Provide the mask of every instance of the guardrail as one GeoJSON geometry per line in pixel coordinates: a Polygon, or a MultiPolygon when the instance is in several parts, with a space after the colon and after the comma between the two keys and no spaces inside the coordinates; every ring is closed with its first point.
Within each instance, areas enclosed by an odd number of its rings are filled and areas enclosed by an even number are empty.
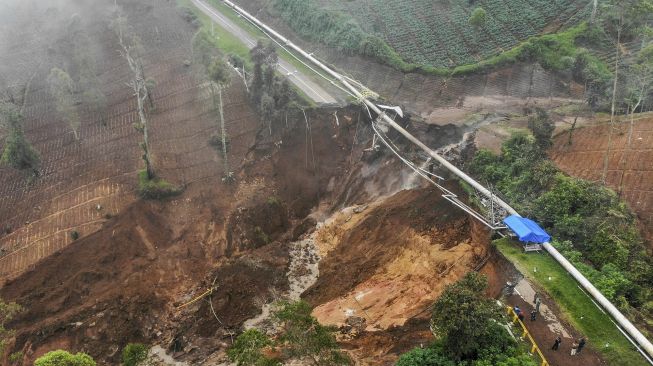
{"type": "MultiPolygon", "coordinates": [[[[421,149],[460,179],[466,182],[488,198],[494,201],[509,213],[520,216],[509,204],[497,197],[485,187],[431,149],[399,125],[379,108],[362,94],[360,90],[353,86],[348,79],[319,60],[270,27],[230,0],[221,0],[228,6],[252,23],[266,31],[269,37],[275,39],[298,53],[307,60],[333,77],[361,101],[365,107],[377,114],[379,120],[383,121],[421,149]]],[[[549,243],[544,243],[544,247],[563,267],[615,320],[634,340],[643,350],[647,355],[653,357],[653,345],[607,298],[561,254],[549,243]]]]}
{"type": "Polygon", "coordinates": [[[545,358],[537,344],[530,334],[524,323],[520,320],[518,316],[512,307],[508,306],[507,309],[508,315],[512,315],[512,323],[518,323],[522,330],[522,334],[521,337],[527,339],[531,345],[530,353],[538,356],[541,362],[540,366],[551,366],[545,358]]]}

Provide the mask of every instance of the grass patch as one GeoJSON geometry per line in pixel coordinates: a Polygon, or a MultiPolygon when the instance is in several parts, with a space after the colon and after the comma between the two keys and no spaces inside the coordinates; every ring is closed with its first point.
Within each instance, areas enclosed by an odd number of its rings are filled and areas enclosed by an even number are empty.
{"type": "MultiPolygon", "coordinates": [[[[245,61],[246,68],[250,69],[253,64],[250,57],[250,50],[243,42],[215,22],[212,28],[217,36],[213,38],[215,46],[226,54],[230,54],[237,55],[245,61]]],[[[237,14],[229,7],[219,1],[213,0],[209,0],[209,4],[249,34],[257,39],[268,41],[270,39],[250,23],[237,14]]],[[[178,6],[190,9],[197,17],[202,27],[210,33],[212,20],[200,10],[189,0],[177,0],[178,6]]],[[[291,64],[299,71],[307,75],[314,75],[314,72],[297,60],[283,49],[278,48],[277,51],[278,56],[291,64]]],[[[291,86],[302,100],[304,105],[311,107],[317,106],[302,90],[291,83],[291,86]]],[[[313,78],[320,86],[325,86],[322,78],[313,78]]]]}
{"type": "MultiPolygon", "coordinates": [[[[209,3],[222,14],[249,34],[257,39],[265,41],[271,40],[260,30],[247,20],[234,11],[233,9],[219,0],[208,0],[209,3]]],[[[313,81],[323,87],[327,86],[323,79],[312,70],[301,62],[297,60],[293,54],[281,48],[277,47],[276,51],[280,59],[282,59],[295,67],[295,69],[308,76],[314,76],[313,81]]],[[[303,100],[308,103],[308,107],[314,107],[315,103],[299,88],[293,86],[296,91],[303,100]]]]}
{"type": "Polygon", "coordinates": [[[138,192],[141,197],[145,199],[161,199],[180,194],[183,190],[160,178],[155,177],[152,179],[148,179],[146,170],[141,170],[138,174],[138,192]]]}
{"type": "MultiPolygon", "coordinates": [[[[214,30],[218,37],[213,37],[216,47],[228,54],[234,54],[239,56],[250,63],[249,48],[245,45],[237,38],[216,23],[214,26],[214,30]]],[[[177,0],[178,5],[189,9],[196,15],[200,22],[201,26],[210,31],[212,20],[195,6],[190,0],[177,0]]]]}
{"type": "Polygon", "coordinates": [[[610,365],[621,365],[644,366],[649,365],[632,345],[620,332],[612,322],[610,316],[602,312],[578,286],[577,282],[571,277],[555,259],[545,252],[540,254],[532,253],[524,253],[520,244],[505,238],[494,241],[495,246],[505,256],[527,277],[552,296],[564,314],[565,318],[576,328],[589,338],[590,346],[598,351],[610,365]],[[536,267],[538,272],[533,272],[536,267]]]}

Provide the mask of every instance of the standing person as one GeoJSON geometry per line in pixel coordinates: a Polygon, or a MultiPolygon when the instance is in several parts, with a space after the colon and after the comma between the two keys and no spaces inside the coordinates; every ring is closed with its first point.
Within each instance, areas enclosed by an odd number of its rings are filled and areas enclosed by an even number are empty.
{"type": "Polygon", "coordinates": [[[537,292],[535,292],[534,297],[534,298],[533,302],[536,303],[539,298],[539,296],[537,292]]]}
{"type": "Polygon", "coordinates": [[[521,312],[518,314],[518,318],[522,323],[524,320],[524,316],[523,312],[521,312]]]}
{"type": "Polygon", "coordinates": [[[586,339],[581,337],[578,343],[578,347],[577,348],[576,353],[580,353],[584,347],[586,343],[586,339]]]}
{"type": "Polygon", "coordinates": [[[537,316],[537,312],[536,310],[532,310],[530,314],[530,319],[531,321],[535,321],[537,316]]]}
{"type": "Polygon", "coordinates": [[[541,304],[541,300],[538,295],[535,301],[535,310],[538,314],[539,313],[539,309],[541,304]]]}
{"type": "Polygon", "coordinates": [[[555,340],[555,341],[551,349],[554,350],[558,350],[560,345],[562,342],[562,340],[560,336],[558,336],[555,340]]]}
{"type": "Polygon", "coordinates": [[[570,355],[573,356],[577,354],[579,345],[578,343],[574,342],[571,349],[570,355]]]}
{"type": "Polygon", "coordinates": [[[517,316],[519,316],[521,314],[521,310],[518,306],[514,306],[514,309],[513,309],[517,316]]]}

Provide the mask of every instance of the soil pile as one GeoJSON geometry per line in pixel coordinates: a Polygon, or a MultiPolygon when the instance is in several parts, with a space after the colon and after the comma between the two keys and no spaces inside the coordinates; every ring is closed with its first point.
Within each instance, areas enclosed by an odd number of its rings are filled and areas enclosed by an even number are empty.
{"type": "Polygon", "coordinates": [[[454,208],[435,189],[423,188],[414,190],[404,190],[390,196],[380,198],[368,205],[350,207],[337,213],[316,232],[315,243],[323,258],[320,264],[320,276],[316,284],[305,293],[305,298],[315,305],[314,314],[320,322],[341,327],[354,356],[368,365],[394,361],[400,352],[427,341],[432,337],[428,328],[429,307],[446,285],[453,282],[488,258],[489,234],[462,211],[454,208]]]}

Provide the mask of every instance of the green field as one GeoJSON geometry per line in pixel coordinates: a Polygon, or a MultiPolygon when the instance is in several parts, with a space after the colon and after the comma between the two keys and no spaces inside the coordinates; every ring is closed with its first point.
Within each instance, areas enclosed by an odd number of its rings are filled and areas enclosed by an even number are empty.
{"type": "Polygon", "coordinates": [[[499,251],[511,261],[518,269],[524,275],[554,298],[567,320],[577,329],[589,338],[591,346],[603,355],[610,365],[644,366],[648,364],[632,345],[620,332],[612,322],[611,318],[596,306],[590,298],[578,286],[576,281],[547,253],[524,253],[519,244],[507,239],[493,241],[499,251]],[[532,270],[537,267],[536,273],[532,270]]]}
{"type": "MultiPolygon", "coordinates": [[[[324,25],[317,27],[314,22],[303,20],[300,13],[306,11],[307,3],[311,3],[327,12],[324,18],[334,19],[332,15],[338,15],[339,19],[324,22],[328,23],[353,21],[367,34],[374,35],[385,41],[406,63],[437,68],[452,68],[457,66],[473,64],[512,48],[527,38],[576,24],[589,18],[591,1],[569,0],[408,0],[401,1],[391,0],[274,0],[275,7],[290,26],[304,36],[315,39],[326,38],[318,33],[324,32],[324,25]],[[479,6],[486,11],[485,23],[477,27],[470,25],[469,20],[471,14],[479,6]],[[306,2],[300,6],[297,1],[306,2]],[[310,32],[316,33],[312,38],[310,32]]],[[[334,35],[333,39],[338,39],[340,44],[345,37],[334,35]]],[[[343,46],[339,44],[330,44],[336,47],[343,46]]]]}

